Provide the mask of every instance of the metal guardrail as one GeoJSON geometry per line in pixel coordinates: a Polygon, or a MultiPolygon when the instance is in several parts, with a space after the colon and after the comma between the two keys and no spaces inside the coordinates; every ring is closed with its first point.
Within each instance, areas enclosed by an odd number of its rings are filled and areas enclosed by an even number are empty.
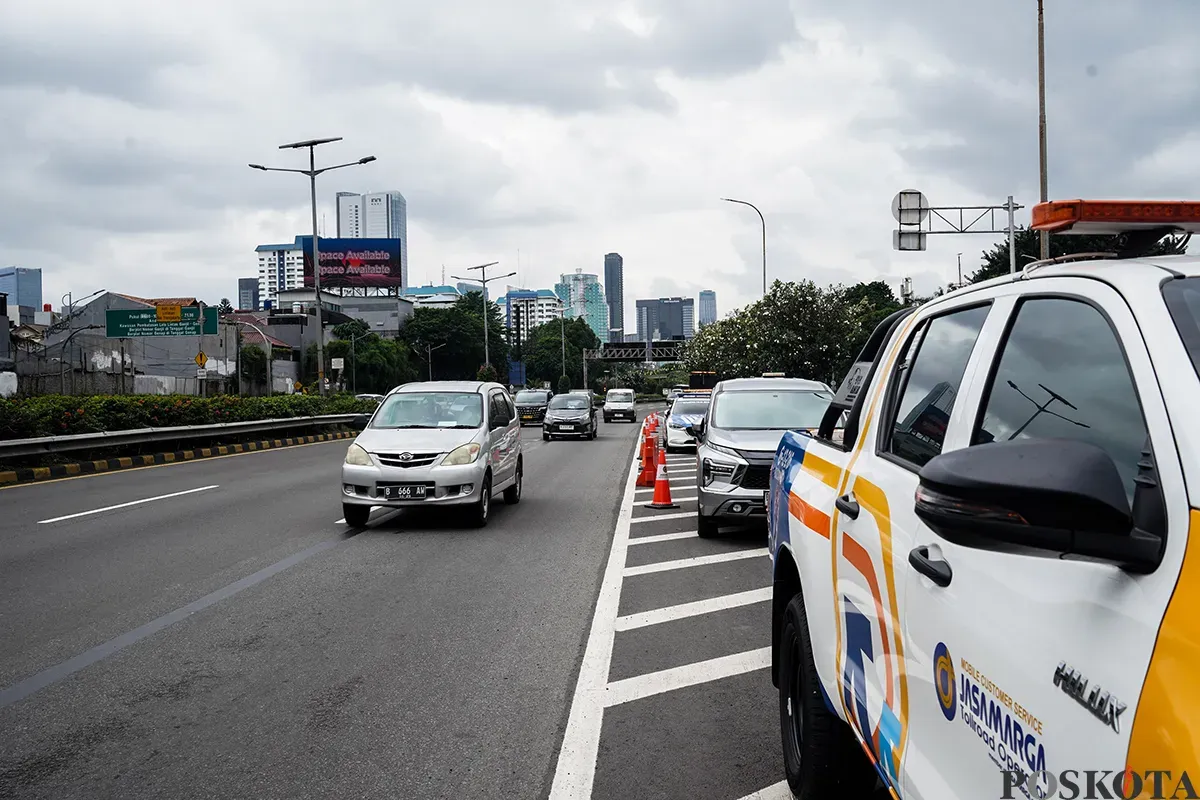
{"type": "Polygon", "coordinates": [[[0,441],[0,457],[37,455],[184,439],[218,436],[222,434],[242,434],[319,425],[347,424],[354,420],[359,414],[341,414],[272,419],[202,425],[148,428],[59,436],[52,436],[0,441]]]}

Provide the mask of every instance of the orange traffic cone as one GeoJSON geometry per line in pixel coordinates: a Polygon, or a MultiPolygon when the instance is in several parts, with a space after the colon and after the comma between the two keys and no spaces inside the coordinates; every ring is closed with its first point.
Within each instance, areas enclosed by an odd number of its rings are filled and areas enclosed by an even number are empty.
{"type": "Polygon", "coordinates": [[[653,456],[653,445],[650,436],[646,435],[643,439],[642,448],[642,464],[641,471],[636,481],[636,487],[647,488],[655,486],[656,475],[653,456]]]}
{"type": "Polygon", "coordinates": [[[670,491],[665,454],[664,450],[659,450],[658,455],[657,469],[652,502],[646,505],[647,508],[662,509],[678,508],[679,506],[672,502],[670,491]]]}

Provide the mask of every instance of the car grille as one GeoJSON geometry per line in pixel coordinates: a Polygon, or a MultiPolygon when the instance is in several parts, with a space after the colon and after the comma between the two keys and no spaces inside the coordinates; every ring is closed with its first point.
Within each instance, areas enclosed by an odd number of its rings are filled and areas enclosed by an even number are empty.
{"type": "Polygon", "coordinates": [[[770,488],[770,481],[771,465],[749,465],[745,470],[741,479],[740,484],[742,488],[754,490],[766,490],[770,488]]]}
{"type": "Polygon", "coordinates": [[[407,460],[401,459],[401,453],[376,453],[382,465],[392,467],[423,467],[431,465],[438,458],[440,454],[436,453],[410,453],[411,458],[407,460]]]}

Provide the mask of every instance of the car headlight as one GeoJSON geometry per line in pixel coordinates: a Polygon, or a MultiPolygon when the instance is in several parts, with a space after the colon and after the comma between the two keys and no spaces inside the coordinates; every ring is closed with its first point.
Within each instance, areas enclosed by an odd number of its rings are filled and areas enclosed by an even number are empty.
{"type": "Polygon", "coordinates": [[[702,461],[702,479],[703,485],[707,486],[719,479],[729,483],[738,467],[736,464],[713,460],[705,457],[702,461]]]}
{"type": "Polygon", "coordinates": [[[734,449],[713,443],[706,443],[705,448],[737,459],[740,464],[743,461],[740,454],[734,449]]]}
{"type": "Polygon", "coordinates": [[[367,451],[359,445],[352,443],[349,447],[345,459],[345,463],[349,465],[360,466],[374,466],[367,451]]]}
{"type": "Polygon", "coordinates": [[[686,427],[686,424],[682,423],[673,422],[669,422],[668,424],[670,428],[675,429],[682,429],[686,427]]]}
{"type": "Polygon", "coordinates": [[[481,447],[478,443],[470,442],[459,447],[449,453],[441,464],[447,466],[467,465],[476,461],[481,451],[481,447]]]}

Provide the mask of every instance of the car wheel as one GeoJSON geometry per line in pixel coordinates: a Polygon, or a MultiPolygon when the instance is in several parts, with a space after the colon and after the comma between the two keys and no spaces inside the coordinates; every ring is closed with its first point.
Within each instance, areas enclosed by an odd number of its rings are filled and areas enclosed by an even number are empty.
{"type": "Polygon", "coordinates": [[[491,474],[487,473],[484,478],[481,487],[480,496],[472,508],[471,513],[471,521],[474,527],[484,528],[488,523],[490,512],[492,485],[491,474]]]}
{"type": "Polygon", "coordinates": [[[370,506],[353,504],[343,504],[343,516],[347,526],[357,528],[366,526],[369,519],[371,510],[370,506]]]}
{"type": "Polygon", "coordinates": [[[825,704],[811,651],[811,645],[802,596],[797,594],[787,606],[782,623],[779,657],[779,699],[781,734],[786,778],[790,789],[797,798],[852,797],[868,797],[876,784],[876,775],[866,762],[854,734],[825,704]]]}
{"type": "Polygon", "coordinates": [[[718,535],[719,531],[719,523],[717,518],[710,516],[706,516],[698,512],[697,517],[697,532],[699,537],[704,538],[712,538],[718,535]]]}
{"type": "Polygon", "coordinates": [[[515,479],[515,483],[506,489],[503,494],[504,500],[507,505],[514,505],[519,503],[521,498],[523,478],[523,461],[519,460],[517,466],[515,479]]]}

